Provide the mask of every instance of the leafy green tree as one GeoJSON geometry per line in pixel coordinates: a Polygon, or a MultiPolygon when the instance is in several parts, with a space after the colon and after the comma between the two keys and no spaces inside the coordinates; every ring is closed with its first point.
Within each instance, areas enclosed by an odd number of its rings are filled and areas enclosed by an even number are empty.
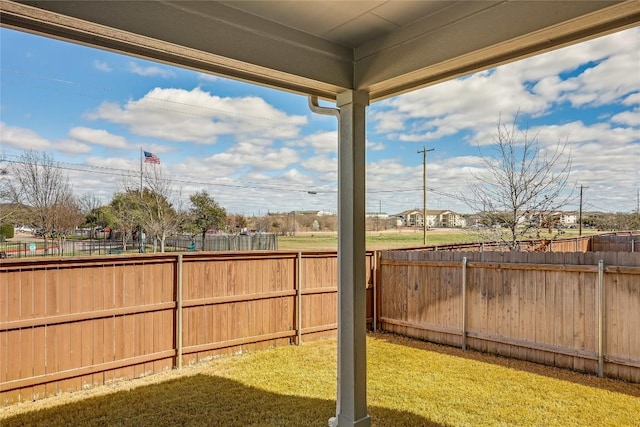
{"type": "Polygon", "coordinates": [[[7,223],[1,224],[0,222],[0,241],[2,241],[5,239],[9,239],[14,237],[14,226],[11,224],[7,223]]]}
{"type": "Polygon", "coordinates": [[[226,224],[226,210],[219,205],[212,196],[210,196],[206,190],[202,190],[190,196],[191,207],[189,211],[189,222],[193,228],[200,234],[202,241],[202,246],[204,249],[206,233],[210,230],[219,230],[224,228],[226,224]]]}

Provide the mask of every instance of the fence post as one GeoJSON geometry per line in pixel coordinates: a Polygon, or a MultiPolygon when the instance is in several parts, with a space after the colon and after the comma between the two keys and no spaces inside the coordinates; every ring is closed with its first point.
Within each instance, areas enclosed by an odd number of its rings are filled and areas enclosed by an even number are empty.
{"type": "Polygon", "coordinates": [[[373,316],[372,327],[374,333],[377,329],[377,286],[378,264],[378,256],[379,252],[374,250],[372,260],[372,283],[373,287],[372,291],[373,291],[372,301],[373,305],[372,310],[373,316]]]}
{"type": "Polygon", "coordinates": [[[467,345],[467,311],[466,307],[467,303],[466,291],[467,285],[467,257],[463,257],[462,262],[462,349],[466,351],[467,345]]]}
{"type": "Polygon", "coordinates": [[[296,299],[296,330],[297,340],[296,344],[299,345],[302,343],[302,325],[301,302],[301,263],[302,253],[298,251],[296,258],[295,277],[296,299]]]}
{"type": "Polygon", "coordinates": [[[182,350],[183,332],[183,300],[182,296],[183,286],[183,255],[178,253],[177,259],[176,302],[176,327],[175,331],[176,353],[176,363],[178,369],[182,368],[182,350]]]}
{"type": "Polygon", "coordinates": [[[604,331],[604,266],[602,258],[598,263],[598,377],[603,377],[603,365],[604,357],[603,353],[604,331]]]}

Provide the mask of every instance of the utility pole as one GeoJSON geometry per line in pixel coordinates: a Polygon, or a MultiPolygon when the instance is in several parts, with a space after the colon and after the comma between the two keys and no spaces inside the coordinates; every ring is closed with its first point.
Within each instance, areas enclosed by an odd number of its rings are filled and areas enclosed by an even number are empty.
{"type": "Polygon", "coordinates": [[[578,218],[579,224],[579,236],[583,235],[582,234],[582,216],[583,196],[583,188],[589,188],[582,185],[580,185],[580,195],[579,214],[579,220],[578,218]]]}
{"type": "Polygon", "coordinates": [[[426,176],[426,172],[427,152],[433,151],[436,149],[426,149],[424,146],[423,149],[417,152],[423,154],[423,245],[427,246],[426,245],[427,241],[426,235],[427,229],[427,203],[426,180],[427,182],[426,176]]]}

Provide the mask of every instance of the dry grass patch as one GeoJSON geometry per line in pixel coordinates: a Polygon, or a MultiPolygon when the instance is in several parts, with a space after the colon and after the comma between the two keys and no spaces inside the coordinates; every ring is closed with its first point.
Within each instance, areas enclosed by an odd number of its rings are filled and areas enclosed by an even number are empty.
{"type": "MultiPolygon", "coordinates": [[[[373,334],[368,337],[368,388],[369,412],[375,426],[637,426],[640,409],[640,386],[507,359],[430,344],[386,334],[373,334]]],[[[198,426],[205,425],[236,426],[253,425],[276,426],[324,426],[335,410],[336,340],[325,340],[296,347],[292,346],[221,358],[146,378],[11,406],[0,409],[0,423],[3,427],[37,425],[60,426],[76,425],[97,426],[198,426]]]]}

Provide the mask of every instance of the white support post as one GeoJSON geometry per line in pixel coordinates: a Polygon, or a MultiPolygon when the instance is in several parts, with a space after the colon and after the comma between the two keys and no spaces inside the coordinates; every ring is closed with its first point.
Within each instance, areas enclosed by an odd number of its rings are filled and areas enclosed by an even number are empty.
{"type": "Polygon", "coordinates": [[[367,413],[366,390],[366,281],[365,216],[365,115],[368,102],[368,93],[349,90],[338,95],[337,102],[339,109],[338,176],[338,212],[339,216],[338,259],[339,278],[338,283],[338,386],[336,417],[329,422],[340,427],[363,427],[370,426],[370,418],[367,413]]]}
{"type": "Polygon", "coordinates": [[[319,107],[317,98],[309,97],[309,106],[312,111],[321,114],[334,115],[338,117],[339,138],[338,143],[338,279],[338,365],[336,417],[329,418],[329,427],[368,427],[371,423],[367,410],[366,395],[366,256],[365,233],[365,180],[366,176],[365,147],[365,114],[369,99],[366,92],[349,90],[338,95],[337,100],[338,109],[319,107]]]}

